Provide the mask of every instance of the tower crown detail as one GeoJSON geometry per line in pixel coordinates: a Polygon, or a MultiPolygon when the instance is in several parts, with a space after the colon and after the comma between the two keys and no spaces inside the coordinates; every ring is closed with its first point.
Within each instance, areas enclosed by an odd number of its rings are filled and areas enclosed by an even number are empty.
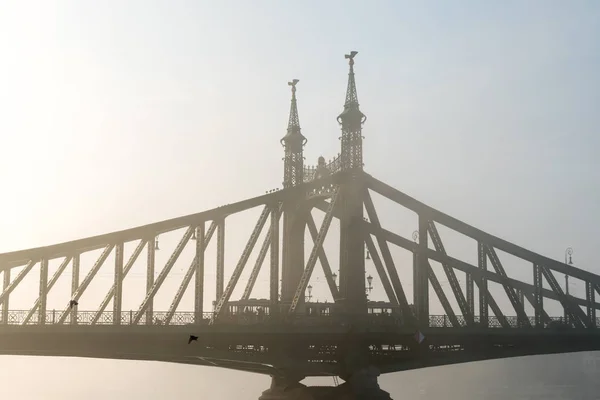
{"type": "Polygon", "coordinates": [[[294,79],[287,84],[291,86],[292,96],[287,131],[286,135],[280,140],[283,146],[301,147],[305,145],[308,140],[302,135],[300,126],[297,106],[296,91],[296,86],[299,81],[298,79],[294,79]]]}
{"type": "Polygon", "coordinates": [[[342,113],[337,118],[338,123],[345,129],[352,131],[358,131],[367,118],[360,110],[359,106],[354,70],[354,59],[358,52],[356,51],[351,51],[350,54],[345,54],[345,59],[349,59],[349,71],[347,88],[344,109],[342,113]]]}

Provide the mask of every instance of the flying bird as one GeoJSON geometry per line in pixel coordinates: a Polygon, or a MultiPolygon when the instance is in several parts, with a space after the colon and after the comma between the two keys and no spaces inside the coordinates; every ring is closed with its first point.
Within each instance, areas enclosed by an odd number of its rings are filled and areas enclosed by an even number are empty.
{"type": "Polygon", "coordinates": [[[69,303],[69,307],[72,309],[74,306],[78,306],[78,302],[75,300],[70,300],[69,303]]]}
{"type": "Polygon", "coordinates": [[[192,341],[197,341],[198,339],[198,337],[193,335],[190,335],[189,337],[188,344],[191,344],[192,341]]]}

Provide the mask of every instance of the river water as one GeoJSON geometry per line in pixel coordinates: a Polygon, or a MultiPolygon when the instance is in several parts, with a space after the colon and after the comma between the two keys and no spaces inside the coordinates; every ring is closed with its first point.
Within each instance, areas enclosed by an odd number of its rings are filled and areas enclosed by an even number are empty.
{"type": "MultiPolygon", "coordinates": [[[[183,399],[254,400],[269,386],[269,378],[264,376],[212,368],[152,362],[143,362],[65,358],[0,356],[0,399],[39,400],[131,400],[183,399]]],[[[393,399],[462,400],[553,399],[588,400],[600,399],[600,352],[514,358],[426,369],[385,375],[379,378],[381,387],[392,394],[393,399]]],[[[333,379],[311,379],[305,382],[317,385],[333,385],[333,379]]]]}

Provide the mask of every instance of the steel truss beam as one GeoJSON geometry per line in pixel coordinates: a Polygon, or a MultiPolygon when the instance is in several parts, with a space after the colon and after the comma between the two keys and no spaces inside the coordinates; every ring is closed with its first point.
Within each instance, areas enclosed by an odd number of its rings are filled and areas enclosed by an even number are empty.
{"type": "Polygon", "coordinates": [[[571,320],[575,325],[578,328],[591,325],[586,316],[581,309],[581,308],[573,303],[570,296],[566,296],[550,269],[542,265],[541,270],[543,275],[553,291],[557,294],[564,309],[569,316],[571,320]]]}
{"type": "MultiPolygon", "coordinates": [[[[191,281],[192,276],[196,273],[196,278],[200,277],[203,281],[203,275],[204,261],[203,259],[206,248],[209,244],[212,237],[217,227],[217,223],[213,221],[205,235],[204,230],[204,223],[200,224],[200,226],[196,228],[196,254],[187,270],[181,283],[170,306],[164,321],[164,325],[169,325],[179,305],[181,300],[191,281]],[[198,268],[200,265],[200,272],[198,272],[198,268]]],[[[199,303],[201,300],[195,301],[195,312],[198,315],[198,309],[203,307],[199,303]]],[[[203,300],[203,296],[198,291],[198,285],[195,285],[196,289],[195,300],[199,297],[203,300]]],[[[200,320],[196,316],[195,320],[197,324],[202,319],[202,311],[200,311],[200,320]]],[[[202,290],[202,286],[200,286],[200,290],[202,290]]]]}
{"type": "MultiPolygon", "coordinates": [[[[147,247],[147,253],[146,276],[146,294],[150,293],[154,285],[155,273],[155,261],[156,251],[158,246],[157,237],[153,236],[148,240],[147,247]]],[[[145,317],[145,321],[146,325],[151,325],[153,322],[153,297],[150,297],[147,302],[145,317]]]]}
{"type": "MultiPolygon", "coordinates": [[[[404,291],[395,266],[390,250],[386,241],[378,235],[376,235],[376,239],[382,254],[384,262],[401,309],[404,316],[412,316],[412,312],[409,306],[406,295],[404,291]]],[[[376,210],[368,190],[365,190],[364,201],[364,205],[367,212],[368,218],[373,226],[382,229],[378,217],[376,210]]],[[[411,244],[411,248],[406,249],[412,252],[414,244],[411,244]]]]}
{"type": "MultiPolygon", "coordinates": [[[[111,252],[115,246],[111,244],[105,247],[105,249],[102,254],[101,254],[92,268],[85,277],[74,293],[73,292],[72,300],[78,301],[108,257],[111,252]]],[[[63,324],[69,314],[70,308],[68,304],[60,315],[57,323],[63,324]]]]}
{"type": "Polygon", "coordinates": [[[225,219],[218,220],[217,233],[217,249],[216,272],[216,299],[221,299],[224,289],[224,269],[225,247],[225,219]]]}
{"type": "MultiPolygon", "coordinates": [[[[271,239],[272,233],[270,229],[266,235],[264,239],[260,249],[254,266],[250,275],[246,286],[241,299],[244,300],[248,300],[250,296],[260,272],[269,249],[271,244],[271,239]]],[[[278,208],[277,215],[278,221],[281,219],[283,204],[281,203],[278,208]]]]}
{"type": "MultiPolygon", "coordinates": [[[[132,324],[138,324],[143,314],[149,307],[155,295],[163,283],[169,273],[175,264],[181,253],[190,239],[194,231],[195,227],[189,227],[185,233],[156,279],[149,292],[147,292],[146,296],[133,318],[132,324]]],[[[154,244],[148,241],[148,248],[154,249],[154,244]]],[[[149,323],[147,319],[146,321],[147,325],[149,323]]]]}
{"type": "MultiPolygon", "coordinates": [[[[48,294],[52,288],[63,272],[69,264],[72,258],[73,257],[67,256],[63,261],[53,275],[47,285],[47,290],[48,294]]],[[[37,310],[40,305],[41,301],[41,297],[39,297],[34,303],[33,307],[29,311],[22,324],[23,325],[27,325],[37,310]]]]}
{"type": "MultiPolygon", "coordinates": [[[[524,304],[519,298],[511,286],[503,280],[502,284],[505,291],[516,313],[519,320],[529,328],[531,324],[525,312],[524,304]]],[[[500,261],[496,252],[492,247],[488,245],[484,245],[484,249],[494,268],[496,272],[504,279],[508,277],[500,261]]]]}
{"type": "MultiPolygon", "coordinates": [[[[2,302],[2,321],[3,325],[8,323],[9,300],[9,296],[6,296],[2,302]]],[[[11,270],[6,268],[3,272],[3,292],[5,292],[9,286],[11,282],[11,270]]]]}
{"type": "Polygon", "coordinates": [[[595,291],[599,291],[600,294],[600,285],[595,285],[590,282],[586,282],[586,289],[587,315],[592,327],[595,328],[597,327],[596,310],[594,306],[595,300],[595,291]]]}
{"type": "Polygon", "coordinates": [[[429,325],[429,274],[430,264],[425,251],[428,247],[428,236],[427,231],[428,221],[426,216],[419,215],[418,219],[419,233],[419,240],[415,247],[413,255],[413,271],[414,285],[413,289],[414,307],[415,313],[418,320],[421,324],[429,325]]]}
{"type": "MultiPolygon", "coordinates": [[[[80,254],[78,253],[73,255],[72,265],[71,288],[71,299],[73,299],[77,290],[79,286],[80,280],[80,254]]],[[[77,317],[78,305],[74,305],[71,309],[71,316],[70,320],[71,324],[77,324],[77,317]]]]}
{"type": "Polygon", "coordinates": [[[223,219],[227,216],[251,209],[262,205],[282,202],[291,199],[303,198],[305,193],[313,189],[336,183],[344,179],[344,174],[334,174],[326,177],[281,190],[201,212],[124,230],[52,245],[0,254],[0,270],[3,270],[25,265],[33,259],[38,260],[42,258],[53,259],[68,256],[77,252],[82,253],[105,248],[107,243],[125,243],[165,232],[169,232],[195,225],[203,221],[210,221],[223,219]]]}
{"type": "Polygon", "coordinates": [[[305,291],[315,266],[318,256],[319,251],[322,246],[332,220],[338,197],[339,197],[340,187],[336,186],[326,213],[319,231],[317,238],[307,262],[307,263],[300,280],[296,291],[289,309],[289,314],[295,313],[298,304],[303,297],[304,299],[305,291]]]}
{"type": "Polygon", "coordinates": [[[115,254],[114,277],[114,285],[115,289],[113,299],[113,324],[120,325],[121,323],[122,299],[123,278],[124,268],[123,270],[124,256],[124,243],[120,243],[115,246],[115,254]]]}
{"type": "Polygon", "coordinates": [[[280,238],[279,231],[279,224],[280,212],[282,204],[280,204],[271,208],[270,230],[269,230],[271,242],[270,247],[270,289],[270,315],[276,315],[279,311],[279,243],[280,238]]]}
{"type": "Polygon", "coordinates": [[[0,295],[0,303],[4,304],[5,301],[11,293],[25,277],[31,270],[34,267],[38,260],[32,258],[26,265],[19,273],[9,285],[5,287],[3,291],[0,295]]]}
{"type": "Polygon", "coordinates": [[[200,223],[196,229],[196,253],[195,257],[196,261],[195,276],[194,305],[194,323],[199,324],[203,321],[204,293],[204,282],[205,254],[206,248],[216,228],[216,224],[214,221],[209,228],[209,233],[205,237],[205,222],[200,223]]]}
{"type": "Polygon", "coordinates": [[[374,243],[370,234],[365,233],[365,242],[368,250],[370,254],[376,270],[390,303],[394,306],[398,306],[399,304],[390,281],[376,247],[374,243]]]}
{"type": "Polygon", "coordinates": [[[247,243],[227,285],[222,295],[221,295],[215,308],[214,314],[215,318],[212,322],[221,317],[226,310],[226,305],[240,277],[252,251],[265,224],[271,211],[269,206],[265,206],[251,235],[247,243]]]}
{"type": "MultiPolygon", "coordinates": [[[[528,293],[534,293],[534,285],[511,278],[504,279],[499,275],[493,272],[487,270],[483,270],[475,266],[447,255],[443,255],[431,249],[427,249],[427,254],[430,259],[440,262],[446,262],[454,268],[473,275],[476,282],[482,277],[489,281],[502,284],[505,280],[514,288],[523,289],[525,296],[528,293]]],[[[409,251],[415,247],[413,242],[393,232],[377,227],[374,224],[364,221],[365,229],[372,234],[409,251]]],[[[559,301],[559,297],[554,291],[542,288],[541,291],[542,296],[559,301]]],[[[585,300],[571,297],[572,301],[580,305],[587,306],[585,300]]],[[[600,303],[594,303],[596,309],[600,309],[600,303]]]]}
{"type": "MultiPolygon", "coordinates": [[[[473,323],[473,315],[462,290],[453,268],[452,268],[446,263],[442,263],[442,266],[449,282],[453,293],[458,304],[462,314],[465,316],[467,324],[470,325],[473,323]]],[[[434,221],[430,220],[428,222],[428,231],[437,252],[443,254],[447,254],[444,247],[440,236],[434,221]]],[[[422,235],[419,235],[419,239],[421,239],[422,235]]]]}
{"type": "MultiPolygon", "coordinates": [[[[121,280],[124,280],[127,275],[135,263],[147,243],[152,243],[148,245],[154,246],[154,242],[149,242],[145,240],[141,240],[136,247],[124,267],[121,276],[121,280]]],[[[116,297],[117,286],[115,281],[112,286],[107,293],[95,315],[93,316],[91,324],[94,325],[96,324],[105,310],[110,301],[116,297]]],[[[121,317],[115,317],[118,319],[121,317]]],[[[78,281],[78,278],[75,280],[78,281]]]]}
{"type": "Polygon", "coordinates": [[[527,261],[541,265],[557,272],[563,273],[575,278],[591,282],[595,284],[600,284],[600,276],[546,257],[533,252],[502,239],[482,231],[459,220],[428,206],[421,202],[378,180],[371,175],[365,174],[364,178],[368,188],[385,197],[413,211],[418,214],[424,213],[430,216],[431,219],[445,226],[477,241],[483,242],[495,248],[527,261]]]}
{"type": "MultiPolygon", "coordinates": [[[[339,295],[339,291],[336,283],[333,277],[332,270],[325,252],[321,245],[318,250],[318,258],[321,265],[327,282],[334,301],[338,299],[339,295]]],[[[313,241],[314,245],[316,245],[318,236],[318,231],[313,217],[310,211],[307,216],[307,221],[306,221],[308,229],[313,241]]]]}
{"type": "Polygon", "coordinates": [[[427,261],[428,267],[428,273],[429,279],[436,294],[441,304],[453,327],[459,327],[461,326],[456,315],[453,310],[443,289],[433,270],[429,261],[427,261]]]}
{"type": "MultiPolygon", "coordinates": [[[[508,321],[497,304],[495,300],[491,295],[488,288],[488,280],[485,274],[481,274],[476,281],[479,290],[480,300],[480,324],[485,327],[488,327],[489,320],[488,317],[488,307],[491,308],[494,314],[498,319],[502,327],[509,329],[510,325],[508,321]]],[[[487,272],[487,257],[484,244],[478,241],[478,267],[481,272],[487,272]]]]}

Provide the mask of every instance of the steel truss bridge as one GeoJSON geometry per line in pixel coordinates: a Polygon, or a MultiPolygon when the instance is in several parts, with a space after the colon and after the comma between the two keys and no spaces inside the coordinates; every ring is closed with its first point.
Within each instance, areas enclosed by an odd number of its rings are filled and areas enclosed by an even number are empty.
{"type": "Polygon", "coordinates": [[[363,171],[362,128],[366,118],[359,108],[354,71],[355,51],[346,56],[350,66],[345,106],[337,121],[341,124],[341,153],[328,163],[322,158],[317,166],[304,166],[303,148],[308,140],[301,134],[296,97],[296,80],[290,82],[292,97],[288,128],[284,139],[284,189],[214,209],[130,229],[54,245],[0,254],[3,289],[0,295],[0,354],[53,355],[166,361],[223,367],[272,375],[274,386],[263,395],[264,399],[284,398],[283,388],[300,388],[299,381],[307,376],[338,376],[346,381],[375,379],[372,367],[383,373],[430,366],[525,355],[600,350],[600,323],[596,293],[600,293],[600,276],[549,258],[482,231],[422,203],[363,171]],[[225,241],[228,219],[258,207],[263,209],[230,276],[225,277],[225,241]],[[413,241],[383,227],[372,197],[374,193],[417,215],[416,233],[413,241]],[[146,264],[146,289],[138,308],[131,310],[123,308],[124,280],[136,264],[146,264]],[[448,255],[437,227],[442,226],[474,241],[473,263],[448,255]],[[39,272],[39,296],[27,311],[10,308],[11,295],[34,269],[39,272]],[[84,294],[106,264],[112,265],[109,290],[97,309],[85,308],[84,294]],[[164,283],[178,268],[185,272],[167,310],[154,310],[154,300],[164,283]],[[320,266],[333,302],[312,302],[307,293],[317,262],[320,266]],[[156,269],[158,237],[178,230],[183,233],[161,270],[156,269]],[[365,259],[371,259],[387,301],[369,301],[365,280],[365,259]],[[508,254],[528,264],[533,283],[509,277],[499,252],[508,254]],[[48,308],[48,292],[70,271],[70,292],[65,292],[63,309],[48,308]],[[339,245],[334,256],[339,262],[339,280],[329,261],[331,246],[323,246],[333,221],[339,224],[339,245]],[[412,254],[412,283],[402,282],[393,246],[412,254]],[[585,284],[585,297],[564,292],[555,274],[567,275],[585,284]],[[251,297],[264,263],[269,276],[268,295],[264,300],[251,297]],[[489,289],[489,284],[497,284],[507,296],[511,311],[504,310],[489,289]],[[183,312],[179,308],[185,292],[193,292],[193,308],[183,312]],[[430,315],[431,299],[440,303],[444,315],[430,315]],[[205,280],[207,262],[212,272],[216,263],[216,282],[205,280]],[[545,306],[550,300],[561,306],[557,317],[545,306]],[[212,310],[204,310],[207,293],[215,297],[212,310]],[[181,266],[181,254],[192,253],[192,263],[181,266]],[[208,246],[216,241],[216,256],[209,262],[208,246]],[[98,258],[85,268],[84,257],[99,252],[98,258]],[[314,219],[313,210],[324,212],[320,227],[314,219]],[[413,289],[410,301],[405,290],[411,283],[413,289]],[[50,262],[57,265],[52,276],[49,272],[50,262]],[[252,253],[255,257],[254,266],[248,266],[252,253]],[[244,286],[240,278],[249,272],[244,286]],[[188,345],[190,334],[198,338],[188,345]],[[242,295],[231,298],[237,288],[242,295]],[[431,266],[438,263],[441,273],[431,266]]]}

